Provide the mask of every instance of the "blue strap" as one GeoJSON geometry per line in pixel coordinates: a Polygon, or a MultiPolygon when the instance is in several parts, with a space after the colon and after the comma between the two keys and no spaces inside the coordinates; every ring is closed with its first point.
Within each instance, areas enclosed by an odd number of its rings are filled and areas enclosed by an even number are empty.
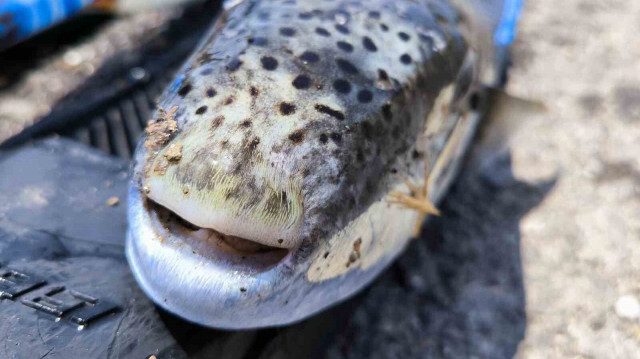
{"type": "Polygon", "coordinates": [[[494,42],[499,46],[508,46],[514,41],[517,22],[523,6],[524,0],[506,0],[504,4],[503,10],[499,25],[494,34],[494,42]]]}
{"type": "Polygon", "coordinates": [[[33,5],[34,13],[35,11],[35,15],[37,22],[33,25],[39,29],[40,29],[50,25],[52,21],[52,10],[50,0],[37,0],[33,5]]]}
{"type": "Polygon", "coordinates": [[[31,8],[22,2],[8,1],[0,2],[0,15],[9,14],[12,22],[18,28],[18,36],[25,36],[33,32],[34,22],[34,16],[31,8]]]}
{"type": "MultiPolygon", "coordinates": [[[[54,19],[54,7],[63,9],[64,16],[67,17],[75,13],[85,6],[94,1],[92,0],[6,0],[0,1],[0,15],[9,15],[13,24],[18,30],[18,35],[20,38],[28,36],[38,31],[47,27],[60,20],[59,15],[54,19]]],[[[0,25],[0,37],[4,32],[9,31],[4,26],[0,25]]]]}

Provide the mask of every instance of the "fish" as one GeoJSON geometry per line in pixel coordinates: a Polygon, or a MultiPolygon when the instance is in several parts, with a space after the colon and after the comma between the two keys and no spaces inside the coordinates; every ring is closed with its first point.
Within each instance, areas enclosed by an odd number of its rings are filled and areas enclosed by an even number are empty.
{"type": "Polygon", "coordinates": [[[10,47],[24,40],[74,16],[86,9],[92,9],[114,13],[124,14],[172,7],[193,1],[193,0],[72,0],[1,0],[0,5],[0,51],[10,47]]]}
{"type": "Polygon", "coordinates": [[[128,195],[128,225],[126,255],[132,272],[143,291],[161,307],[189,321],[220,329],[241,329],[280,326],[299,321],[347,299],[366,287],[401,253],[426,218],[441,215],[437,207],[452,182],[484,113],[483,89],[500,83],[500,57],[510,40],[517,8],[502,1],[448,0],[243,0],[226,2],[224,11],[159,100],[157,109],[136,149],[128,195]],[[495,41],[499,30],[502,43],[495,41]]]}

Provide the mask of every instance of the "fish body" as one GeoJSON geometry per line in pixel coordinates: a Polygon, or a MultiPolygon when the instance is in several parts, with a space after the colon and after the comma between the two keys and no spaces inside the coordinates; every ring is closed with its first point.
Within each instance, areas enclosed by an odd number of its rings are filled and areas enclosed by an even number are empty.
{"type": "Polygon", "coordinates": [[[232,2],[160,100],[158,113],[150,122],[136,152],[133,178],[129,191],[127,257],[139,284],[156,303],[187,319],[208,326],[233,329],[281,325],[300,320],[350,296],[372,281],[403,249],[425,217],[392,198],[414,198],[421,187],[429,203],[437,203],[446,191],[479,121],[479,94],[487,54],[469,36],[469,12],[443,0],[358,1],[249,0],[232,2]]]}

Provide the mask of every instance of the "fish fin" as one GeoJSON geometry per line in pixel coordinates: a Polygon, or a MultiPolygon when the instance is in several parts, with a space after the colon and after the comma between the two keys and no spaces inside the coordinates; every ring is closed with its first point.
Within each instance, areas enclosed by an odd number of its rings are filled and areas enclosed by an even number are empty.
{"type": "Polygon", "coordinates": [[[389,203],[401,205],[409,209],[415,210],[423,214],[434,215],[438,216],[441,214],[440,212],[431,201],[427,199],[420,196],[411,195],[398,191],[394,191],[389,194],[390,198],[389,203]]]}
{"type": "Polygon", "coordinates": [[[397,204],[409,209],[417,211],[421,214],[420,220],[418,222],[418,230],[426,215],[432,215],[439,216],[441,213],[437,208],[430,200],[428,194],[429,172],[428,157],[425,154],[425,169],[424,173],[425,179],[423,186],[416,185],[407,179],[404,182],[409,189],[411,194],[407,194],[399,191],[394,191],[390,192],[388,202],[392,204],[397,204]]]}

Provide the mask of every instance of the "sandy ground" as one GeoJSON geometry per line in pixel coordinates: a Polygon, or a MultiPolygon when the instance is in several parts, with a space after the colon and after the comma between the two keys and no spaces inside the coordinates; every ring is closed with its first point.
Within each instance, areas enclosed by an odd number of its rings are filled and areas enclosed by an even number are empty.
{"type": "Polygon", "coordinates": [[[545,102],[549,113],[541,119],[528,124],[513,141],[514,176],[520,180],[535,181],[557,175],[557,184],[540,205],[525,216],[520,224],[527,318],[526,338],[519,346],[518,358],[640,358],[640,245],[640,43],[640,2],[619,0],[532,0],[527,3],[519,28],[519,37],[514,48],[514,64],[508,89],[514,95],[545,102]]]}

